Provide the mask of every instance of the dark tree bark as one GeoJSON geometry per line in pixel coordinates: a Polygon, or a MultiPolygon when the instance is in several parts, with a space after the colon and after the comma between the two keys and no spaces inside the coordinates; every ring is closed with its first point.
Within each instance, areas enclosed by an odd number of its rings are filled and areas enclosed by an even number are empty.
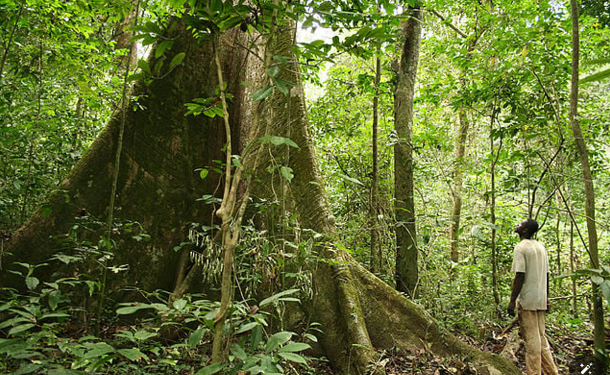
{"type": "Polygon", "coordinates": [[[407,293],[413,298],[417,295],[418,273],[418,253],[415,220],[415,213],[413,188],[413,157],[412,153],[413,103],[416,76],[419,58],[422,24],[422,10],[418,7],[409,7],[408,13],[409,18],[405,23],[403,29],[404,42],[395,91],[395,127],[398,140],[394,146],[395,164],[395,214],[397,223],[396,228],[396,289],[407,293]]]}
{"type": "MultiPolygon", "coordinates": [[[[273,157],[262,158],[257,162],[259,166],[251,171],[259,182],[252,189],[254,195],[274,197],[271,185],[277,181],[277,174],[269,174],[267,166],[271,161],[292,168],[295,177],[279,197],[287,201],[285,207],[297,214],[300,227],[323,235],[315,241],[316,262],[312,269],[315,294],[312,300],[302,305],[311,320],[322,323],[321,343],[326,355],[340,374],[363,374],[378,357],[378,351],[398,347],[408,351],[426,349],[440,356],[456,356],[478,368],[480,373],[518,375],[519,371],[513,364],[497,356],[471,348],[440,328],[425,311],[366,270],[336,246],[336,227],[329,207],[310,138],[304,97],[298,65],[292,55],[293,25],[284,25],[264,44],[265,55],[291,57],[291,62],[281,66],[280,78],[297,84],[285,95],[278,91],[264,100],[254,103],[248,98],[254,89],[266,86],[266,74],[260,59],[249,56],[239,33],[228,32],[221,39],[223,70],[227,77],[232,77],[227,90],[234,94],[230,116],[233,133],[242,136],[233,143],[239,149],[264,134],[288,137],[299,145],[299,149],[272,149],[273,157]],[[255,83],[244,88],[238,84],[241,79],[255,83]]],[[[211,212],[194,201],[199,195],[214,191],[215,181],[198,179],[195,168],[212,164],[214,159],[221,159],[220,150],[224,141],[222,124],[217,121],[184,116],[184,104],[196,97],[212,96],[217,83],[210,45],[193,40],[188,34],[180,34],[172,54],[185,51],[188,57],[175,71],[156,81],[150,86],[138,85],[135,94],[146,94],[139,104],[145,104],[144,110],[129,111],[118,201],[122,218],[138,219],[153,237],[152,244],[122,243],[119,249],[128,253],[120,256],[132,266],[122,283],[133,284],[139,280],[142,287],[171,289],[176,272],[180,275],[179,256],[171,248],[185,239],[184,226],[189,220],[210,221],[211,212]]],[[[63,184],[65,194],[74,204],[65,204],[61,193],[53,194],[51,201],[55,209],[50,217],[44,217],[40,211],[19,231],[11,245],[12,256],[2,264],[15,260],[33,262],[48,258],[56,249],[48,236],[66,231],[74,215],[74,208],[83,208],[93,214],[104,216],[110,182],[109,171],[117,136],[117,120],[113,118],[87,155],[63,184]],[[27,252],[29,246],[41,246],[35,257],[27,252]]]]}

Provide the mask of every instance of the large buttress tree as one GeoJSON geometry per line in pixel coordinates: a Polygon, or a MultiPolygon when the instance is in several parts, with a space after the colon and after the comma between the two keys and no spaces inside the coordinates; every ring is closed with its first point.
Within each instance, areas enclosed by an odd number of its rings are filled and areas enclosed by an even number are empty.
{"type": "MultiPolygon", "coordinates": [[[[148,66],[154,67],[162,58],[166,63],[157,76],[145,78],[136,84],[133,100],[124,112],[116,114],[88,152],[61,186],[61,190],[51,195],[48,204],[42,208],[16,233],[9,246],[10,255],[2,259],[3,268],[15,261],[33,263],[46,260],[59,251],[58,244],[66,245],[58,239],[73,226],[76,216],[105,217],[111,189],[111,178],[121,123],[125,125],[116,199],[116,217],[139,221],[152,240],[144,243],[115,234],[115,256],[118,263],[128,263],[131,269],[114,282],[125,285],[137,284],[146,289],[162,288],[170,290],[185,280],[184,256],[172,249],[186,239],[187,223],[194,221],[205,223],[215,222],[211,210],[195,201],[204,194],[215,194],[219,178],[200,179],[195,169],[214,165],[214,160],[223,160],[222,152],[225,141],[223,119],[185,116],[185,104],[197,98],[213,98],[219,83],[212,45],[207,38],[195,38],[181,20],[175,20],[159,42],[173,40],[172,48],[163,54],[152,53],[148,66]],[[182,64],[170,64],[182,59],[182,64]]],[[[315,260],[313,268],[314,298],[302,308],[312,319],[322,324],[321,344],[326,355],[338,372],[346,374],[364,374],[382,350],[397,347],[410,351],[426,349],[439,356],[456,356],[490,374],[519,374],[518,369],[511,363],[499,357],[472,348],[442,330],[426,312],[362,267],[335,243],[335,223],[329,208],[310,138],[303,90],[298,66],[292,54],[295,27],[290,23],[279,20],[271,35],[250,35],[235,28],[218,33],[218,54],[223,75],[227,77],[226,92],[231,94],[229,113],[233,149],[241,151],[263,133],[288,138],[300,146],[287,151],[276,148],[262,155],[248,172],[254,174],[252,192],[262,197],[278,193],[269,189],[275,177],[266,166],[271,162],[291,168],[294,176],[278,196],[286,203],[281,206],[296,213],[300,227],[322,235],[315,237],[315,260]],[[272,93],[256,103],[251,98],[256,89],[274,87],[272,93]],[[266,56],[277,62],[279,70],[271,67],[266,56]]],[[[2,282],[19,286],[4,268],[0,276],[2,282]]]]}

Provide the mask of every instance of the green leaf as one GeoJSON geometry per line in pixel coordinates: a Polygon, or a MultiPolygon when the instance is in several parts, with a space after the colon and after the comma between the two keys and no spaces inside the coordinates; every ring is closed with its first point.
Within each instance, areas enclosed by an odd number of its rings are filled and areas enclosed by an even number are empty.
{"type": "Polygon", "coordinates": [[[610,69],[605,69],[607,70],[604,70],[588,76],[584,78],[579,80],[580,85],[581,84],[585,84],[586,83],[600,81],[610,77],[610,69]]]}
{"type": "Polygon", "coordinates": [[[269,142],[273,144],[274,146],[285,145],[296,148],[299,148],[297,144],[293,141],[288,138],[276,136],[266,136],[259,139],[261,143],[269,142]]]}
{"type": "Polygon", "coordinates": [[[40,318],[41,320],[51,318],[66,318],[70,317],[70,315],[66,313],[49,313],[51,314],[46,314],[44,315],[40,318]]]}
{"type": "Polygon", "coordinates": [[[162,56],[166,50],[171,49],[175,41],[167,40],[160,43],[159,44],[155,52],[155,57],[158,58],[162,56]]]}
{"type": "Polygon", "coordinates": [[[259,325],[253,328],[250,336],[251,348],[252,350],[256,350],[261,342],[262,340],[262,327],[259,325]]]}
{"type": "Polygon", "coordinates": [[[139,73],[135,73],[137,74],[132,74],[128,76],[127,81],[129,82],[136,81],[144,77],[144,75],[139,73]]]}
{"type": "Polygon", "coordinates": [[[299,291],[299,289],[289,289],[284,291],[283,291],[265,299],[259,303],[259,306],[262,307],[272,302],[279,301],[282,297],[293,294],[299,291]]]}
{"type": "Polygon", "coordinates": [[[132,314],[140,310],[154,308],[154,306],[147,304],[142,304],[138,305],[122,307],[116,310],[117,315],[127,315],[132,314]]]}
{"type": "Polygon", "coordinates": [[[211,8],[212,13],[217,13],[219,14],[223,12],[224,6],[222,0],[212,0],[211,3],[210,10],[211,8]]]}
{"type": "Polygon", "coordinates": [[[59,369],[54,369],[48,370],[48,371],[47,375],[81,375],[88,374],[85,372],[76,370],[61,368],[57,368],[59,369]]]}
{"type": "Polygon", "coordinates": [[[88,359],[101,357],[102,356],[113,352],[116,350],[112,346],[106,343],[100,342],[98,343],[90,343],[86,344],[88,350],[85,354],[83,358],[88,359]]]}
{"type": "Polygon", "coordinates": [[[137,362],[143,359],[144,359],[148,362],[149,358],[137,348],[130,348],[128,349],[121,349],[117,350],[117,352],[133,362],[137,362]]]}
{"type": "Polygon", "coordinates": [[[360,181],[357,179],[343,174],[339,174],[341,178],[359,185],[364,186],[364,184],[360,181]]]}
{"type": "Polygon", "coordinates": [[[139,59],[137,64],[140,69],[150,75],[152,74],[151,70],[148,63],[145,60],[141,59],[139,59]]]}
{"type": "Polygon", "coordinates": [[[309,344],[303,343],[288,343],[288,344],[284,346],[279,349],[279,352],[297,352],[301,351],[312,348],[309,344]]]}
{"type": "Polygon", "coordinates": [[[44,218],[48,217],[52,214],[52,210],[51,207],[47,206],[46,206],[42,208],[41,214],[44,218]]]}
{"type": "Polygon", "coordinates": [[[18,326],[16,326],[10,329],[8,333],[8,336],[14,335],[28,330],[33,327],[35,327],[35,324],[30,323],[26,323],[18,326]]]}
{"type": "Polygon", "coordinates": [[[33,373],[38,370],[41,366],[41,365],[30,363],[26,363],[28,364],[22,364],[16,371],[11,374],[16,375],[23,375],[33,373]]]}
{"type": "Polygon", "coordinates": [[[195,375],[210,375],[215,374],[219,372],[225,368],[225,365],[220,363],[216,363],[209,365],[199,370],[195,375]]]}
{"type": "Polygon", "coordinates": [[[182,53],[179,53],[174,57],[170,63],[170,70],[171,70],[182,62],[186,55],[185,52],[180,52],[182,53]]]}
{"type": "Polygon", "coordinates": [[[606,299],[609,304],[610,302],[610,280],[606,280],[601,284],[600,285],[600,289],[603,295],[606,299]]]}
{"type": "Polygon", "coordinates": [[[209,172],[207,169],[201,169],[200,172],[200,177],[202,180],[206,178],[208,176],[209,172]]]}
{"type": "Polygon", "coordinates": [[[12,318],[0,323],[0,329],[3,329],[9,327],[14,326],[18,323],[26,322],[30,322],[30,320],[19,316],[17,317],[12,318]]]}
{"type": "Polygon", "coordinates": [[[243,348],[243,347],[237,344],[233,344],[230,349],[231,353],[237,358],[242,361],[245,361],[247,358],[247,354],[243,348]]]}
{"type": "Polygon", "coordinates": [[[600,285],[604,282],[604,278],[600,276],[594,275],[593,276],[592,274],[591,279],[595,284],[600,285]]]}
{"type": "MultiPolygon", "coordinates": [[[[185,299],[179,299],[175,301],[174,300],[173,305],[174,309],[179,310],[181,310],[186,306],[187,302],[185,299]]],[[[204,178],[206,177],[202,177],[202,179],[204,178]]]]}
{"type": "Polygon", "coordinates": [[[239,155],[232,155],[232,163],[235,167],[240,168],[244,167],[243,166],[241,159],[239,155]]]}
{"type": "Polygon", "coordinates": [[[139,330],[135,332],[134,337],[135,339],[140,341],[144,341],[150,338],[158,336],[157,335],[157,333],[151,332],[149,332],[145,330],[139,330]]]}
{"type": "Polygon", "coordinates": [[[169,0],[169,4],[175,9],[177,10],[181,10],[186,2],[186,0],[169,0]]]}
{"type": "Polygon", "coordinates": [[[294,333],[285,331],[281,331],[271,336],[268,340],[265,349],[267,353],[269,353],[277,348],[281,345],[285,343],[290,340],[294,333]]]}
{"type": "Polygon", "coordinates": [[[291,181],[294,177],[294,176],[292,168],[284,166],[280,166],[280,171],[282,175],[287,181],[291,182],[291,181]]]}
{"type": "Polygon", "coordinates": [[[197,346],[200,343],[203,336],[205,332],[208,328],[203,326],[196,330],[191,333],[187,341],[188,346],[193,347],[197,346]]]}
{"type": "Polygon", "coordinates": [[[268,75],[273,78],[277,76],[278,75],[280,71],[280,67],[278,65],[274,65],[268,69],[268,75]]]}
{"type": "Polygon", "coordinates": [[[294,353],[290,353],[281,352],[277,353],[283,358],[289,361],[304,364],[308,363],[306,359],[300,355],[294,353]]]}
{"type": "Polygon", "coordinates": [[[7,339],[1,339],[0,337],[0,353],[11,351],[10,350],[11,347],[20,345],[26,343],[21,338],[7,339]]]}
{"type": "Polygon", "coordinates": [[[239,329],[234,333],[237,334],[238,334],[246,332],[250,330],[259,325],[259,323],[257,322],[250,322],[239,327],[239,329]]]}
{"type": "Polygon", "coordinates": [[[289,62],[289,58],[279,55],[275,55],[274,57],[273,55],[273,60],[283,63],[287,63],[289,62]]]}
{"type": "Polygon", "coordinates": [[[273,81],[276,88],[285,95],[288,95],[289,91],[287,81],[278,78],[274,78],[273,81]]]}
{"type": "Polygon", "coordinates": [[[39,279],[35,277],[28,276],[25,280],[26,285],[29,290],[34,290],[39,284],[39,279]]]}
{"type": "Polygon", "coordinates": [[[164,63],[164,61],[160,59],[160,60],[157,61],[154,66],[154,70],[153,71],[155,75],[160,75],[160,73],[164,63]]]}
{"type": "Polygon", "coordinates": [[[253,101],[257,101],[262,100],[266,98],[271,94],[273,90],[273,86],[267,86],[266,88],[260,89],[256,91],[253,95],[252,99],[253,101]]]}

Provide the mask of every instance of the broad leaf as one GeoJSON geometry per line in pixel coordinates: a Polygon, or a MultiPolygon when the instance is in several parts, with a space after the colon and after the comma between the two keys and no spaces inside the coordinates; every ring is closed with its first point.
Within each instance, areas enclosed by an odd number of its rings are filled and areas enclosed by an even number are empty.
{"type": "Polygon", "coordinates": [[[262,307],[272,302],[279,301],[282,297],[293,294],[299,291],[299,289],[290,289],[277,293],[274,295],[265,299],[259,303],[259,306],[262,307]]]}
{"type": "Polygon", "coordinates": [[[289,361],[305,364],[308,363],[306,359],[300,355],[294,353],[284,352],[280,352],[279,355],[280,356],[285,359],[289,361]]]}
{"type": "Polygon", "coordinates": [[[131,361],[136,362],[137,362],[143,359],[147,361],[148,363],[149,359],[149,358],[137,348],[131,348],[127,349],[120,349],[116,351],[131,361]]]}
{"type": "Polygon", "coordinates": [[[190,347],[194,347],[198,345],[200,343],[203,336],[207,329],[207,327],[203,327],[203,326],[192,332],[187,341],[187,343],[190,347]]]}
{"type": "Polygon", "coordinates": [[[180,52],[182,53],[179,53],[175,56],[174,57],[170,63],[170,70],[172,69],[181,63],[185,57],[186,54],[184,52],[180,52]]]}
{"type": "Polygon", "coordinates": [[[18,326],[16,326],[10,329],[8,333],[8,336],[14,335],[28,330],[33,327],[35,327],[35,324],[30,323],[26,323],[18,326]]]}
{"type": "Polygon", "coordinates": [[[277,136],[266,136],[259,139],[261,143],[269,142],[273,144],[275,146],[283,145],[287,145],[291,147],[298,148],[298,146],[295,142],[288,138],[277,136]]]}
{"type": "Polygon", "coordinates": [[[195,375],[211,375],[215,374],[219,372],[225,368],[225,365],[220,363],[216,363],[209,365],[199,370],[195,375]]]}
{"type": "Polygon", "coordinates": [[[259,323],[257,322],[249,322],[251,323],[247,323],[239,327],[239,329],[234,333],[237,334],[238,334],[246,332],[250,330],[259,325],[259,323]]]}
{"type": "Polygon", "coordinates": [[[279,352],[297,352],[301,351],[312,348],[309,344],[303,343],[288,343],[288,344],[284,346],[279,349],[279,352]]]}
{"type": "Polygon", "coordinates": [[[87,359],[97,358],[102,356],[106,354],[112,353],[116,350],[113,347],[106,343],[101,342],[99,343],[92,343],[86,344],[88,350],[86,354],[85,352],[84,358],[87,359]]]}
{"type": "Polygon", "coordinates": [[[273,86],[267,86],[266,88],[260,89],[256,91],[253,95],[252,100],[254,101],[258,101],[262,100],[266,98],[271,94],[273,90],[273,86]]]}
{"type": "Polygon", "coordinates": [[[271,336],[268,340],[265,349],[267,353],[269,353],[277,348],[281,345],[285,343],[290,340],[294,333],[285,331],[281,331],[271,336]]]}

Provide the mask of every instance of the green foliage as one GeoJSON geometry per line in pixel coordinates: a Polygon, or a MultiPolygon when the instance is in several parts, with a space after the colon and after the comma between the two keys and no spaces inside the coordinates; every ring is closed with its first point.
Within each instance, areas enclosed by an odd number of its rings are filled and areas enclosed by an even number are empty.
{"type": "MultiPolygon", "coordinates": [[[[301,353],[311,347],[301,339],[316,340],[314,336],[305,332],[300,339],[294,332],[281,331],[271,335],[267,334],[269,313],[249,305],[245,302],[234,304],[231,309],[226,330],[233,338],[229,364],[201,366],[201,361],[205,360],[214,326],[213,319],[220,304],[190,294],[170,302],[168,292],[145,293],[148,302],[123,303],[115,310],[119,317],[139,316],[131,326],[118,329],[101,337],[84,334],[81,330],[74,331],[74,326],[79,324],[79,311],[75,309],[73,299],[89,288],[86,282],[72,278],[65,278],[43,283],[43,288],[24,294],[8,289],[0,290],[3,302],[0,306],[0,315],[4,318],[0,326],[0,370],[26,373],[43,369],[75,373],[124,373],[135,370],[141,373],[177,374],[187,370],[201,374],[212,373],[223,370],[227,375],[247,371],[266,374],[285,373],[285,368],[307,365],[308,359],[301,353]]],[[[292,289],[273,295],[260,302],[260,308],[291,302],[296,304],[300,300],[292,297],[298,290],[292,289]]],[[[23,264],[25,278],[31,278],[36,267],[23,264]]]]}
{"type": "MultiPolygon", "coordinates": [[[[581,79],[580,79],[579,83],[583,84],[593,82],[604,80],[610,76],[610,69],[605,69],[590,75],[581,79]]],[[[588,64],[593,65],[606,65],[610,64],[610,59],[600,59],[596,60],[592,60],[587,62],[588,64]]]]}

